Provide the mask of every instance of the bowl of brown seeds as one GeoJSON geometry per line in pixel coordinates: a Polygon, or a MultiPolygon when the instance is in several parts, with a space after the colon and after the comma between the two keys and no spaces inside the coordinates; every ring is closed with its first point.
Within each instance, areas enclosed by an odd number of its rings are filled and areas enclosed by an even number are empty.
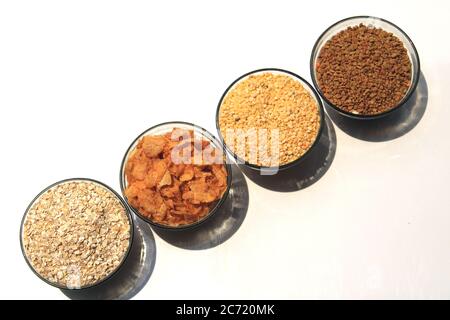
{"type": "Polygon", "coordinates": [[[420,60],[416,49],[413,43],[406,33],[392,23],[380,18],[365,16],[359,16],[342,20],[329,27],[318,39],[312,51],[310,65],[311,75],[314,85],[326,104],[345,116],[358,119],[375,119],[390,114],[405,104],[417,87],[420,75],[420,60]]]}
{"type": "Polygon", "coordinates": [[[133,234],[133,220],[128,208],[122,198],[111,188],[95,180],[80,178],[60,181],[46,188],[33,200],[27,209],[22,220],[20,235],[20,243],[25,260],[34,273],[45,282],[60,289],[85,289],[98,285],[111,277],[120,269],[127,257],[132,244],[133,234]]]}
{"type": "Polygon", "coordinates": [[[280,170],[288,169],[302,161],[313,148],[319,139],[323,128],[324,118],[323,106],[320,98],[315,89],[304,79],[298,75],[289,71],[273,68],[266,68],[253,71],[243,75],[236,80],[226,89],[219,102],[216,114],[216,124],[219,136],[228,152],[232,154],[237,163],[262,172],[266,171],[270,175],[274,174],[280,170]]]}

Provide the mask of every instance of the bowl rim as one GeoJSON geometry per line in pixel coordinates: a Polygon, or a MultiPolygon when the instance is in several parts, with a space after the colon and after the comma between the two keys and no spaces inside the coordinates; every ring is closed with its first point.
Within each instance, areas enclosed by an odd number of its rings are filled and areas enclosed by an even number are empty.
{"type": "Polygon", "coordinates": [[[48,284],[59,289],[66,290],[83,290],[92,288],[98,286],[114,276],[122,267],[129,256],[134,239],[134,222],[128,206],[119,193],[104,183],[94,179],[77,177],[79,178],[67,178],[53,183],[45,188],[37,195],[34,198],[27,207],[21,221],[20,232],[19,236],[21,249],[22,254],[27,264],[33,272],[36,275],[43,281],[48,284]],[[27,256],[23,244],[23,231],[24,223],[30,209],[41,196],[54,187],[65,183],[76,182],[78,181],[91,182],[99,185],[105,188],[116,196],[124,207],[130,226],[130,238],[127,250],[124,254],[120,264],[106,277],[92,284],[78,288],[69,289],[68,287],[57,283],[53,283],[38,273],[32,265],[27,256]]]}
{"type": "Polygon", "coordinates": [[[215,214],[225,201],[227,198],[231,188],[232,176],[232,169],[222,143],[213,135],[209,131],[202,127],[189,122],[181,121],[167,121],[153,126],[145,130],[134,139],[127,149],[122,160],[120,170],[120,188],[125,202],[133,213],[142,220],[159,229],[174,231],[188,230],[197,227],[202,224],[215,214]],[[157,223],[146,217],[130,204],[125,194],[125,165],[129,155],[137,142],[149,132],[153,130],[166,125],[174,125],[174,129],[178,125],[190,126],[198,131],[206,132],[211,137],[206,137],[215,143],[217,147],[221,148],[225,158],[225,166],[227,173],[227,187],[221,198],[214,206],[207,215],[200,220],[193,223],[179,226],[171,226],[157,223]]]}
{"type": "MultiPolygon", "coordinates": [[[[416,47],[411,39],[405,31],[395,24],[385,19],[373,16],[359,15],[361,16],[353,16],[337,21],[323,31],[316,41],[311,52],[310,61],[310,72],[312,81],[317,91],[326,104],[334,109],[334,110],[343,115],[351,118],[363,120],[368,120],[380,118],[388,115],[396,111],[406,103],[415,92],[420,78],[421,68],[420,58],[416,47]],[[341,109],[329,101],[329,100],[323,93],[315,77],[315,61],[314,53],[317,51],[319,44],[326,34],[333,28],[347,21],[355,20],[357,19],[371,19],[380,21],[390,25],[395,29],[396,29],[403,35],[410,45],[412,49],[410,53],[413,59],[414,55],[417,60],[417,67],[414,73],[412,73],[411,78],[412,83],[409,90],[396,106],[391,109],[381,113],[372,115],[365,115],[355,114],[341,109]]],[[[381,27],[382,30],[389,32],[381,27]]],[[[413,61],[411,61],[411,65],[413,65],[413,61]]],[[[409,51],[405,46],[406,51],[409,51]]],[[[403,42],[400,38],[399,40],[403,42]]]]}
{"type": "Polygon", "coordinates": [[[254,170],[261,171],[265,170],[270,171],[276,169],[282,171],[297,165],[303,161],[318,143],[322,134],[325,122],[325,114],[323,104],[319,94],[318,94],[316,89],[305,79],[299,75],[291,71],[279,68],[270,67],[266,68],[261,68],[246,73],[240,76],[236,79],[226,88],[219,101],[216,111],[216,127],[220,140],[225,148],[233,157],[239,161],[239,164],[243,164],[248,167],[254,170]],[[261,166],[253,164],[241,158],[230,149],[226,143],[222,135],[219,123],[220,111],[223,101],[233,86],[243,79],[253,74],[261,73],[262,72],[272,72],[285,73],[301,83],[303,85],[308,87],[313,94],[312,95],[316,101],[319,115],[320,123],[318,131],[314,141],[303,155],[296,159],[286,164],[276,167],[261,166]]]}

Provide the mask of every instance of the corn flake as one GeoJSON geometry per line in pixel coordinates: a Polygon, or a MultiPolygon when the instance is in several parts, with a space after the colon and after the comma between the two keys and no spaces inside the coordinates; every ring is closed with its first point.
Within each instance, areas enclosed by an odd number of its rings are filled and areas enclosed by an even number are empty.
{"type": "Polygon", "coordinates": [[[204,218],[222,197],[227,189],[227,171],[224,164],[222,151],[214,148],[208,140],[195,138],[193,130],[176,129],[164,135],[151,135],[141,138],[136,147],[130,154],[125,167],[125,173],[127,184],[125,195],[129,203],[141,214],[156,223],[171,226],[189,225],[204,218]]]}

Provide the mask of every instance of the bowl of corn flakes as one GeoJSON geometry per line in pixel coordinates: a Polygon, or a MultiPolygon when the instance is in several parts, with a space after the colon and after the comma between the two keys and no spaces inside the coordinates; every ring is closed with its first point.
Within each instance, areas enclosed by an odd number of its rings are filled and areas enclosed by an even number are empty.
{"type": "Polygon", "coordinates": [[[139,217],[150,224],[159,228],[177,230],[191,228],[198,226],[214,215],[223,204],[228,195],[231,184],[231,167],[221,144],[216,138],[205,129],[190,123],[182,122],[167,122],[155,126],[140,134],[131,144],[127,150],[123,159],[120,172],[120,184],[125,200],[133,212],[139,217]]]}

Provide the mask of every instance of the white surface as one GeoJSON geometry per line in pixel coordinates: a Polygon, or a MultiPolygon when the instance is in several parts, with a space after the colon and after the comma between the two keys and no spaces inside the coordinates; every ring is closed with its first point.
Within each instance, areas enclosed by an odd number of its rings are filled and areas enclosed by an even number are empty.
{"type": "Polygon", "coordinates": [[[0,281],[2,287],[0,298],[66,298],[60,291],[46,285],[30,271],[21,254],[19,243],[19,225],[24,210],[35,195],[44,187],[60,179],[81,176],[100,180],[119,190],[119,165],[127,146],[141,132],[152,125],[169,120],[186,120],[205,127],[215,134],[215,109],[221,94],[234,79],[245,72],[262,67],[278,67],[293,71],[309,79],[309,56],[315,40],[326,27],[342,18],[363,14],[379,16],[395,22],[409,34],[418,48],[429,91],[428,107],[422,121],[408,134],[394,141],[374,143],[354,139],[336,128],[338,147],[332,167],[320,181],[306,190],[289,194],[270,192],[249,181],[250,204],[244,224],[229,241],[214,249],[196,252],[178,249],[157,238],[157,262],[149,284],[135,297],[144,299],[255,298],[450,298],[450,221],[449,172],[450,148],[448,90],[450,84],[449,45],[448,39],[450,6],[449,1],[244,1],[159,1],[154,4],[144,1],[4,1],[0,2],[0,101],[1,119],[2,215],[0,281]]]}

